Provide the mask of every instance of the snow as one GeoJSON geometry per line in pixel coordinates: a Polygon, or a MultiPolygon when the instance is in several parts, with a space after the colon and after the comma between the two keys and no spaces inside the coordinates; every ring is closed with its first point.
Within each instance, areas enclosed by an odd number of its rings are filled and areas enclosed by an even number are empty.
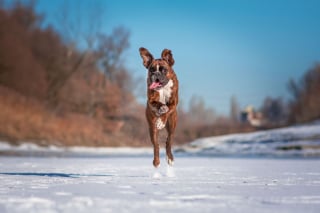
{"type": "Polygon", "coordinates": [[[244,156],[246,157],[251,156],[256,157],[260,156],[279,157],[320,157],[320,121],[309,124],[289,127],[288,127],[264,131],[258,131],[251,133],[243,133],[197,139],[191,143],[179,148],[175,151],[204,156],[244,156]]]}
{"type": "Polygon", "coordinates": [[[112,157],[119,156],[149,156],[153,154],[153,149],[150,147],[135,148],[129,147],[76,147],[78,146],[70,147],[60,147],[52,145],[48,146],[41,146],[27,142],[21,144],[16,146],[5,142],[0,142],[0,154],[4,155],[23,156],[48,156],[71,157],[99,157],[114,156],[112,157]]]}
{"type": "Polygon", "coordinates": [[[320,206],[320,122],[315,122],[310,124],[244,134],[237,134],[199,139],[189,144],[175,149],[175,163],[174,167],[166,165],[166,161],[163,146],[161,150],[161,167],[156,169],[152,167],[152,148],[97,148],[71,147],[67,148],[52,146],[43,147],[28,143],[17,146],[10,145],[4,142],[0,142],[0,212],[42,212],[46,213],[57,212],[182,212],[278,212],[319,212],[320,206]]]}
{"type": "Polygon", "coordinates": [[[0,212],[120,212],[260,212],[318,212],[320,208],[320,168],[318,159],[304,159],[234,158],[213,158],[177,156],[175,167],[164,165],[165,159],[162,159],[163,165],[156,171],[160,176],[153,178],[154,170],[151,157],[136,157],[110,157],[106,158],[80,157],[57,158],[53,157],[0,157],[0,212]],[[171,171],[168,174],[168,167],[171,171]]]}

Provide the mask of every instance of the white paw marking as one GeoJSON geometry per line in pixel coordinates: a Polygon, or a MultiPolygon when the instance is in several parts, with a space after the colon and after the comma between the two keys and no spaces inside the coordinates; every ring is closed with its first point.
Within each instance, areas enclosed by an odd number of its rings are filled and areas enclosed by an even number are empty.
{"type": "Polygon", "coordinates": [[[156,128],[160,130],[164,128],[165,127],[165,123],[162,122],[161,118],[157,118],[156,123],[155,121],[156,128]]]}
{"type": "Polygon", "coordinates": [[[166,156],[167,162],[169,166],[173,166],[174,165],[174,161],[169,158],[167,157],[169,156],[166,156]]]}

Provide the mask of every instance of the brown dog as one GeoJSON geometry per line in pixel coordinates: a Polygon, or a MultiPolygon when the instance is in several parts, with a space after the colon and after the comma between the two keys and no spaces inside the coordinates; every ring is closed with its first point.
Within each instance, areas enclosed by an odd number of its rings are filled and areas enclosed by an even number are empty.
{"type": "Polygon", "coordinates": [[[147,93],[147,99],[146,116],[149,127],[149,130],[151,141],[154,147],[154,155],[153,166],[158,167],[160,163],[159,152],[158,133],[161,129],[166,128],[168,135],[166,142],[166,150],[167,162],[171,167],[174,161],[171,149],[172,141],[177,121],[177,112],[176,108],[178,103],[178,81],[175,73],[172,67],[174,64],[174,60],[171,51],[167,49],[162,50],[161,59],[154,59],[148,50],[142,47],[139,50],[143,61],[143,65],[148,69],[147,86],[148,86],[147,93]]]}

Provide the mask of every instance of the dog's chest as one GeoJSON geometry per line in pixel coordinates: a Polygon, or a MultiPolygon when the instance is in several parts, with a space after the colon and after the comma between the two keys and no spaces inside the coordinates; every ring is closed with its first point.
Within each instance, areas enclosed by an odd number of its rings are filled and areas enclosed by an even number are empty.
{"type": "Polygon", "coordinates": [[[159,97],[159,102],[161,102],[163,104],[167,104],[169,101],[171,97],[172,91],[173,82],[174,81],[170,80],[169,81],[166,86],[165,86],[159,90],[158,89],[159,97]]]}

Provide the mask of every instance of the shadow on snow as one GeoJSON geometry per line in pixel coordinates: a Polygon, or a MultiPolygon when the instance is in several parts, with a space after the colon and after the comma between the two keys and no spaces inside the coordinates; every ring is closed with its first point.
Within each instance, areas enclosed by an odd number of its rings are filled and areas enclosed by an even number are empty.
{"type": "Polygon", "coordinates": [[[27,172],[1,172],[0,175],[4,175],[19,176],[33,176],[50,177],[58,177],[71,178],[88,177],[108,177],[113,176],[115,175],[109,174],[75,174],[69,173],[71,174],[65,173],[45,173],[27,172]]]}

